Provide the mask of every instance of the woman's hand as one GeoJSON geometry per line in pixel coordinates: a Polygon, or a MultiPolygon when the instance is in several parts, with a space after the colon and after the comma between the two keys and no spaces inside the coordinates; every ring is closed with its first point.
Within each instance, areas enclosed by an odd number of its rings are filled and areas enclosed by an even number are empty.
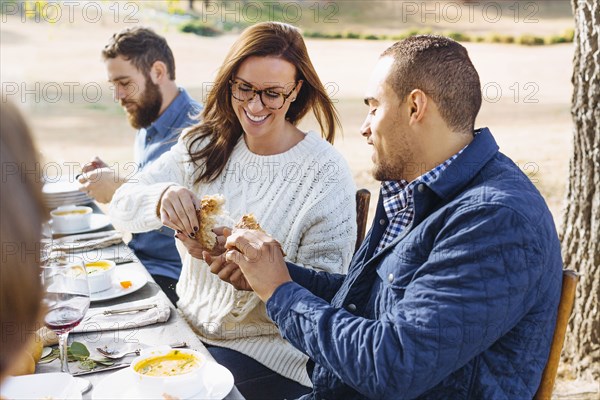
{"type": "Polygon", "coordinates": [[[161,197],[159,207],[160,216],[162,224],[176,231],[182,232],[190,238],[194,239],[196,234],[199,230],[199,223],[196,212],[199,207],[200,202],[193,192],[186,188],[178,185],[173,185],[166,189],[161,197]]]}

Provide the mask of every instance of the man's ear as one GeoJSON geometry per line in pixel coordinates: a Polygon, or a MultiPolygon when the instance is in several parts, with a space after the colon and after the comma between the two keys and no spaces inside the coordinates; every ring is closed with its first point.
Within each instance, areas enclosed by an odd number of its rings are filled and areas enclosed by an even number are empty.
{"type": "Polygon", "coordinates": [[[150,72],[150,76],[154,84],[160,84],[165,82],[170,79],[167,66],[164,62],[160,61],[155,61],[151,68],[150,72]]]}
{"type": "Polygon", "coordinates": [[[408,96],[409,116],[409,124],[420,122],[423,118],[427,110],[428,106],[428,98],[422,90],[418,89],[413,89],[408,96]]]}

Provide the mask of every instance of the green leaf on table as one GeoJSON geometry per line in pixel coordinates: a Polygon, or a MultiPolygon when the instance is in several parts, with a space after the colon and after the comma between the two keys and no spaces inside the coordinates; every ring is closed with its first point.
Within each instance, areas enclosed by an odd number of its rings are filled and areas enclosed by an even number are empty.
{"type": "Polygon", "coordinates": [[[96,365],[96,364],[93,360],[89,359],[81,361],[80,361],[79,365],[81,369],[88,370],[94,369],[96,365]]]}
{"type": "MultiPolygon", "coordinates": [[[[114,364],[113,360],[103,357],[90,357],[90,352],[84,344],[79,342],[74,342],[69,346],[67,348],[68,360],[72,362],[79,361],[79,365],[81,369],[88,370],[95,369],[98,365],[105,366],[110,366],[114,364]]],[[[42,358],[38,363],[48,363],[53,361],[59,357],[59,348],[55,346],[47,356],[42,358]]]]}
{"type": "Polygon", "coordinates": [[[91,370],[94,369],[100,365],[103,366],[110,366],[114,364],[115,363],[111,360],[106,358],[87,358],[86,360],[82,360],[79,364],[80,368],[87,370],[91,370]]]}
{"type": "Polygon", "coordinates": [[[114,361],[110,359],[103,357],[93,357],[95,358],[90,357],[88,360],[94,361],[96,363],[105,366],[110,366],[114,364],[114,361]]]}
{"type": "Polygon", "coordinates": [[[45,355],[47,356],[42,357],[38,363],[43,364],[51,362],[58,358],[59,358],[59,352],[58,348],[52,348],[49,354],[45,355]]]}
{"type": "Polygon", "coordinates": [[[73,342],[68,348],[67,352],[70,360],[71,359],[74,361],[85,361],[89,357],[90,353],[86,346],[82,343],[78,342],[73,342]]]}

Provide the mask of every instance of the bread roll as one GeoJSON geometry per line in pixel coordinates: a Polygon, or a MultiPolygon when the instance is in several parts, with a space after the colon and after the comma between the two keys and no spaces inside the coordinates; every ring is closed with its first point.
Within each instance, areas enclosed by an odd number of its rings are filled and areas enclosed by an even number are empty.
{"type": "MultiPolygon", "coordinates": [[[[253,214],[252,213],[248,214],[244,214],[235,226],[235,228],[254,230],[258,230],[264,233],[267,233],[260,225],[253,214]]],[[[286,254],[281,247],[279,243],[279,247],[284,257],[286,256],[286,254]]]]}
{"type": "Polygon", "coordinates": [[[241,218],[235,226],[236,228],[245,229],[258,230],[262,232],[266,233],[262,228],[256,219],[254,215],[250,213],[251,214],[246,214],[241,217],[241,218]]]}
{"type": "Polygon", "coordinates": [[[216,226],[217,218],[223,213],[223,205],[225,204],[225,200],[224,196],[218,194],[216,195],[207,195],[202,197],[200,210],[197,211],[197,215],[200,227],[198,232],[196,234],[196,240],[199,241],[203,248],[210,252],[213,250],[217,242],[217,236],[212,230],[216,226]]]}
{"type": "Polygon", "coordinates": [[[37,332],[37,333],[42,340],[43,344],[43,348],[44,347],[52,346],[58,344],[58,337],[56,333],[45,326],[40,328],[37,332]]]}
{"type": "MultiPolygon", "coordinates": [[[[216,249],[217,239],[217,235],[212,231],[216,226],[219,220],[225,217],[225,211],[223,207],[225,200],[224,196],[218,194],[216,195],[207,195],[202,197],[200,210],[197,211],[197,215],[200,226],[200,230],[196,235],[196,239],[201,245],[205,249],[213,255],[216,249]]],[[[235,228],[257,230],[266,233],[262,228],[252,213],[242,215],[239,221],[235,224],[235,228]]],[[[287,255],[281,250],[284,257],[287,255]]]]}

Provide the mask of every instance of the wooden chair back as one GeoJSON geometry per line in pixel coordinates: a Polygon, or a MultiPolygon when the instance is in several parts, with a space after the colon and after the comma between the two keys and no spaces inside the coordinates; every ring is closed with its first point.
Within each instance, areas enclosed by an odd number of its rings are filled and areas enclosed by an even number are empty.
{"type": "Polygon", "coordinates": [[[363,188],[356,191],[356,207],[357,229],[357,236],[355,248],[355,252],[357,251],[364,239],[366,231],[367,221],[371,194],[370,194],[369,190],[363,188]]]}
{"type": "Polygon", "coordinates": [[[546,366],[543,372],[542,378],[534,399],[537,400],[550,400],[555,382],[559,363],[568,324],[573,308],[575,298],[577,282],[579,274],[572,270],[563,270],[563,277],[561,295],[558,310],[558,314],[549,356],[546,366]]]}

